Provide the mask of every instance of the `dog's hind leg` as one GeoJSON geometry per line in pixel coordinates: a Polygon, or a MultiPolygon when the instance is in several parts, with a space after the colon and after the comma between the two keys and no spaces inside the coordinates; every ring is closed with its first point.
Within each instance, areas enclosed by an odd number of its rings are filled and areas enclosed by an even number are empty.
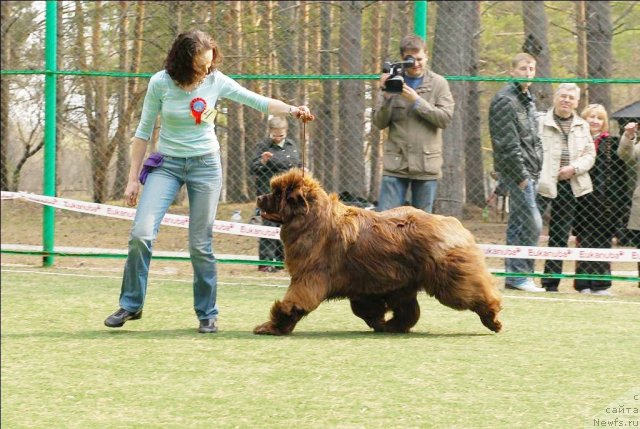
{"type": "Polygon", "coordinates": [[[497,293],[489,293],[491,292],[485,294],[484,300],[476,304],[471,310],[478,314],[483,325],[494,332],[500,332],[502,328],[502,324],[498,318],[498,315],[501,309],[501,300],[497,293]]]}
{"type": "Polygon", "coordinates": [[[384,330],[385,319],[384,318],[387,308],[384,298],[380,296],[372,296],[368,296],[353,298],[350,301],[352,312],[366,322],[369,327],[373,328],[375,332],[380,332],[384,330]]]}
{"type": "Polygon", "coordinates": [[[498,318],[498,314],[499,310],[495,310],[492,306],[488,306],[483,304],[478,306],[479,307],[473,310],[478,314],[484,326],[496,333],[501,331],[502,327],[502,324],[498,318]]]}
{"type": "Polygon", "coordinates": [[[478,314],[484,326],[495,332],[500,332],[502,325],[498,318],[498,314],[501,309],[501,299],[499,293],[494,287],[489,273],[459,279],[454,283],[444,283],[435,288],[434,293],[435,298],[444,305],[457,310],[470,310],[478,314]]]}
{"type": "Polygon", "coordinates": [[[475,286],[473,298],[468,301],[473,303],[469,308],[478,314],[483,325],[492,331],[498,333],[502,328],[502,324],[498,317],[502,307],[501,305],[502,299],[499,293],[493,284],[493,280],[490,274],[486,273],[483,275],[479,275],[474,278],[475,282],[475,286]]]}
{"type": "Polygon", "coordinates": [[[414,289],[403,289],[388,295],[386,301],[388,306],[393,312],[393,317],[386,322],[383,331],[392,333],[408,333],[410,329],[416,324],[420,316],[420,308],[417,299],[417,291],[414,289]]]}

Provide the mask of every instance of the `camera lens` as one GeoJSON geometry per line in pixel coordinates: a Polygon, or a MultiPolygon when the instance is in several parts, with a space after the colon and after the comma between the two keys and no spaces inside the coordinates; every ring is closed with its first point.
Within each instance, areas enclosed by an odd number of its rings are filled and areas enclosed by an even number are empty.
{"type": "Polygon", "coordinates": [[[414,66],[416,62],[415,58],[411,55],[408,55],[404,57],[403,61],[407,63],[406,65],[405,63],[405,68],[409,68],[414,66]]]}

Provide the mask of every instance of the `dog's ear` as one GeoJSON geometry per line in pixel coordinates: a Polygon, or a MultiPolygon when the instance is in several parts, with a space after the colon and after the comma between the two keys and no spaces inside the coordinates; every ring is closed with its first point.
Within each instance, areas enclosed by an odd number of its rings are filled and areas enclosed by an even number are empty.
{"type": "Polygon", "coordinates": [[[303,187],[303,183],[289,183],[282,194],[282,199],[281,204],[282,214],[284,219],[291,219],[297,215],[306,215],[309,211],[309,206],[306,194],[303,187]]]}
{"type": "Polygon", "coordinates": [[[296,188],[295,184],[293,183],[289,183],[286,188],[285,193],[284,193],[287,199],[289,198],[296,188]]]}
{"type": "Polygon", "coordinates": [[[309,204],[315,202],[315,195],[313,187],[309,186],[309,184],[301,180],[296,186],[293,186],[289,194],[289,199],[293,201],[297,199],[300,204],[305,206],[307,213],[310,209],[309,204]]]}

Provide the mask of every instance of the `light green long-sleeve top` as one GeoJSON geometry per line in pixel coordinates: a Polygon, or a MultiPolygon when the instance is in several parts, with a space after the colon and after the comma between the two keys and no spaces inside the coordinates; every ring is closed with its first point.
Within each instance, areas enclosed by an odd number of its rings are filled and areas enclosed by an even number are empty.
{"type": "Polygon", "coordinates": [[[204,121],[197,125],[191,113],[191,102],[196,98],[204,99],[208,108],[214,108],[219,98],[227,98],[253,108],[267,114],[269,98],[262,96],[243,87],[231,78],[216,70],[205,78],[204,82],[194,90],[189,92],[177,86],[165,69],[151,76],[144,102],[140,122],[135,133],[136,137],[146,140],[150,139],[158,114],[160,114],[161,123],[158,146],[158,151],[165,155],[177,157],[188,157],[199,156],[220,150],[220,146],[215,131],[215,126],[204,121]]]}

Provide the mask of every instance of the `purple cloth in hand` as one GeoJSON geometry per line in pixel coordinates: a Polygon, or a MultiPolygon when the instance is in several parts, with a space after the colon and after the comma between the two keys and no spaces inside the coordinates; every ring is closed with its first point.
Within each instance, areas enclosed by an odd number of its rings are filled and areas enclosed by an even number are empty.
{"type": "Polygon", "coordinates": [[[153,152],[149,156],[144,162],[142,169],[140,173],[139,178],[140,183],[144,185],[146,181],[147,177],[151,170],[155,168],[159,167],[163,164],[164,158],[162,154],[158,152],[153,152]]]}

